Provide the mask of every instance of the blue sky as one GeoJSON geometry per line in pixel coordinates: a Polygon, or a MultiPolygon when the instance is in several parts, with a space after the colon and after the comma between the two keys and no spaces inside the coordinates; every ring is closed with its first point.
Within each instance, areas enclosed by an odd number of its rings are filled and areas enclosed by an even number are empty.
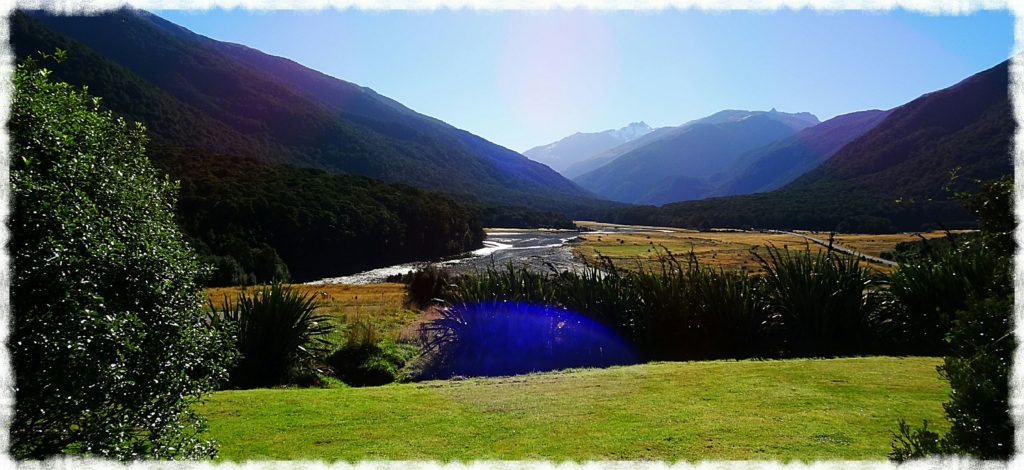
{"type": "Polygon", "coordinates": [[[930,91],[943,88],[1009,58],[1013,45],[1013,18],[1007,11],[981,12],[965,16],[933,16],[902,11],[880,12],[701,12],[697,11],[625,12],[564,11],[533,12],[427,11],[417,12],[330,10],[315,12],[228,10],[163,11],[156,14],[213,39],[240,43],[290,59],[333,76],[371,88],[410,107],[520,152],[579,131],[600,131],[642,120],[654,127],[675,125],[725,109],[808,111],[823,119],[854,111],[897,106],[930,91]]]}

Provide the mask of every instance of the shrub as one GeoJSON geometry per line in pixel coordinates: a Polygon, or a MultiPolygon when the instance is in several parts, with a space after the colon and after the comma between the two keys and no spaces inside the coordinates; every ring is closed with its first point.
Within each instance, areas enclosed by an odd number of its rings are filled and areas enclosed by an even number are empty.
{"type": "Polygon", "coordinates": [[[407,303],[418,308],[424,308],[436,302],[442,295],[443,290],[445,289],[450,281],[451,276],[448,271],[433,264],[426,264],[409,274],[407,279],[405,279],[407,296],[407,303]]]}
{"type": "Polygon", "coordinates": [[[889,455],[890,459],[898,462],[902,462],[912,459],[924,458],[943,453],[943,447],[940,439],[940,435],[927,429],[928,424],[926,419],[922,427],[915,429],[910,427],[903,419],[898,419],[898,431],[894,435],[894,440],[891,445],[892,449],[889,455]]]}
{"type": "Polygon", "coordinates": [[[351,386],[376,386],[404,380],[405,376],[403,370],[407,363],[416,356],[418,349],[415,345],[387,341],[379,343],[347,344],[329,357],[328,362],[337,378],[351,386]]]}
{"type": "Polygon", "coordinates": [[[1013,304],[1012,295],[1001,298],[989,298],[973,303],[966,309],[958,313],[950,333],[951,355],[946,357],[939,371],[949,381],[953,392],[949,401],[943,405],[952,427],[943,440],[950,451],[968,454],[985,459],[1008,459],[1014,451],[1014,429],[1010,414],[1009,395],[1009,375],[1012,365],[1012,356],[1016,343],[1013,333],[1011,320],[1013,304]]]}
{"type": "Polygon", "coordinates": [[[11,424],[11,453],[17,459],[39,459],[63,453],[81,453],[119,459],[208,457],[216,453],[212,443],[200,437],[204,424],[191,405],[223,378],[231,353],[224,340],[204,322],[197,277],[201,271],[194,252],[186,245],[173,218],[176,184],[158,177],[145,155],[144,129],[102,111],[98,100],[66,84],[50,82],[48,72],[29,61],[17,67],[11,121],[11,193],[13,197],[9,247],[14,267],[10,290],[13,319],[9,343],[16,381],[14,420],[11,424]]]}
{"type": "Polygon", "coordinates": [[[350,386],[377,386],[406,379],[403,370],[406,365],[418,352],[418,348],[414,345],[381,340],[373,323],[363,318],[359,318],[348,325],[343,346],[330,355],[327,362],[335,376],[350,386]]]}
{"type": "Polygon", "coordinates": [[[913,354],[940,355],[947,353],[949,347],[946,336],[950,330],[956,312],[966,307],[976,299],[983,298],[1000,280],[1000,261],[997,255],[978,244],[967,244],[959,248],[933,252],[931,256],[902,264],[891,275],[889,291],[892,299],[886,307],[888,337],[897,342],[895,346],[898,352],[913,354]]]}
{"type": "Polygon", "coordinates": [[[769,322],[774,334],[779,336],[787,355],[804,357],[846,355],[866,352],[872,340],[872,303],[869,287],[872,283],[872,273],[861,266],[857,257],[843,255],[832,251],[822,251],[812,254],[808,251],[797,252],[768,247],[768,258],[760,258],[765,272],[765,301],[771,315],[769,322]]]}
{"type": "Polygon", "coordinates": [[[892,251],[881,252],[880,257],[903,264],[919,261],[942,252],[954,249],[962,243],[970,242],[977,238],[977,234],[972,232],[959,234],[947,233],[944,237],[932,239],[927,239],[920,235],[921,239],[913,241],[896,243],[892,251]]]}
{"type": "Polygon", "coordinates": [[[234,333],[240,360],[228,373],[232,384],[241,388],[263,387],[283,384],[301,375],[314,371],[321,356],[327,352],[329,345],[326,336],[334,330],[327,317],[315,313],[318,306],[314,292],[304,293],[277,283],[259,289],[250,294],[246,291],[241,292],[233,304],[225,297],[222,311],[212,313],[215,323],[226,322],[234,333]]]}

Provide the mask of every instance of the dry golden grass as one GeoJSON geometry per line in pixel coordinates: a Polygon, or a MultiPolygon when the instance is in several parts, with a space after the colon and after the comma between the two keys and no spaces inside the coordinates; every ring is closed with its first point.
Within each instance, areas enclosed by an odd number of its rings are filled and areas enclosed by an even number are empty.
{"type": "MultiPolygon", "coordinates": [[[[946,236],[946,232],[942,231],[923,232],[919,235],[902,233],[892,234],[835,234],[835,244],[846,247],[867,255],[880,256],[882,252],[891,251],[896,244],[903,242],[920,240],[922,236],[928,240],[946,236]]],[[[828,240],[829,232],[800,231],[813,237],[823,240],[828,240]]],[[[954,234],[964,233],[969,231],[953,231],[954,234]]]]}
{"type": "MultiPolygon", "coordinates": [[[[727,270],[745,270],[749,272],[761,272],[761,267],[755,252],[764,255],[767,245],[798,250],[809,249],[816,253],[827,248],[794,235],[743,231],[714,231],[702,232],[683,230],[669,232],[656,230],[629,233],[583,234],[580,243],[575,246],[576,255],[588,260],[596,260],[599,255],[608,256],[617,267],[628,269],[637,269],[641,266],[656,259],[666,249],[677,257],[689,256],[691,251],[701,265],[719,266],[727,270]]],[[[898,242],[919,240],[916,234],[836,234],[835,244],[869,255],[879,256],[882,252],[892,250],[898,242]]],[[[869,267],[884,272],[890,272],[892,267],[878,263],[864,262],[869,267]]],[[[810,236],[824,240],[829,238],[829,233],[805,232],[810,236]]],[[[578,224],[595,229],[611,225],[586,222],[578,224]]],[[[944,231],[921,234],[929,239],[944,236],[944,231]]]]}
{"type": "MultiPolygon", "coordinates": [[[[312,285],[299,284],[287,285],[299,289],[302,293],[313,292],[321,304],[319,312],[331,318],[336,326],[340,327],[358,320],[369,321],[374,325],[377,332],[382,338],[397,339],[407,326],[417,321],[421,312],[404,306],[405,286],[399,283],[386,283],[384,284],[356,285],[334,284],[312,285]]],[[[207,294],[216,308],[221,308],[226,294],[229,301],[233,301],[242,290],[242,287],[207,288],[207,294]]]]}
{"type": "Polygon", "coordinates": [[[615,228],[644,229],[650,229],[656,231],[688,232],[699,233],[698,231],[694,230],[670,227],[649,226],[641,225],[629,225],[590,221],[573,221],[577,226],[593,230],[605,230],[615,228]]]}

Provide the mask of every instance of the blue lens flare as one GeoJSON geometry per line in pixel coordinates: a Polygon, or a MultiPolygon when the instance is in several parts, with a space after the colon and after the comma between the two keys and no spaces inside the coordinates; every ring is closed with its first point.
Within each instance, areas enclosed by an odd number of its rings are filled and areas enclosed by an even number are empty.
{"type": "Polygon", "coordinates": [[[560,307],[522,302],[498,301],[486,301],[458,304],[450,307],[444,311],[444,323],[447,340],[442,349],[448,375],[483,376],[509,375],[522,373],[584,367],[600,367],[638,363],[642,358],[630,344],[605,325],[582,314],[560,307]]]}

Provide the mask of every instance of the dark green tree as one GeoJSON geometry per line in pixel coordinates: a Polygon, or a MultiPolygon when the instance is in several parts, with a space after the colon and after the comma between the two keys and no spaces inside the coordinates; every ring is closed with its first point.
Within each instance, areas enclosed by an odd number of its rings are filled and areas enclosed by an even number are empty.
{"type": "Polygon", "coordinates": [[[196,282],[201,270],[195,255],[183,239],[172,215],[177,184],[158,177],[145,154],[144,129],[101,110],[99,99],[69,85],[49,80],[49,72],[30,60],[17,67],[10,127],[13,211],[9,224],[13,274],[10,290],[13,320],[9,341],[16,381],[16,406],[11,431],[11,452],[16,459],[35,459],[69,452],[120,459],[159,458],[200,458],[215,454],[214,445],[200,436],[205,424],[191,405],[223,379],[231,354],[224,337],[204,322],[202,297],[196,282]]]}
{"type": "Polygon", "coordinates": [[[987,266],[987,271],[957,269],[952,275],[966,278],[971,283],[970,296],[954,314],[946,336],[949,352],[939,370],[943,378],[949,380],[951,391],[950,400],[943,404],[951,428],[946,434],[940,435],[924,428],[912,429],[901,420],[890,458],[900,461],[935,454],[963,454],[985,459],[1008,459],[1014,451],[1014,431],[1009,402],[1009,379],[1016,342],[1013,333],[1013,287],[1011,271],[1014,248],[1013,231],[1016,226],[1012,211],[1013,180],[1009,177],[981,184],[978,192],[957,194],[966,208],[978,216],[980,235],[939,256],[946,259],[957,258],[963,266],[987,266]],[[977,263],[978,259],[994,259],[994,262],[977,263]]]}

